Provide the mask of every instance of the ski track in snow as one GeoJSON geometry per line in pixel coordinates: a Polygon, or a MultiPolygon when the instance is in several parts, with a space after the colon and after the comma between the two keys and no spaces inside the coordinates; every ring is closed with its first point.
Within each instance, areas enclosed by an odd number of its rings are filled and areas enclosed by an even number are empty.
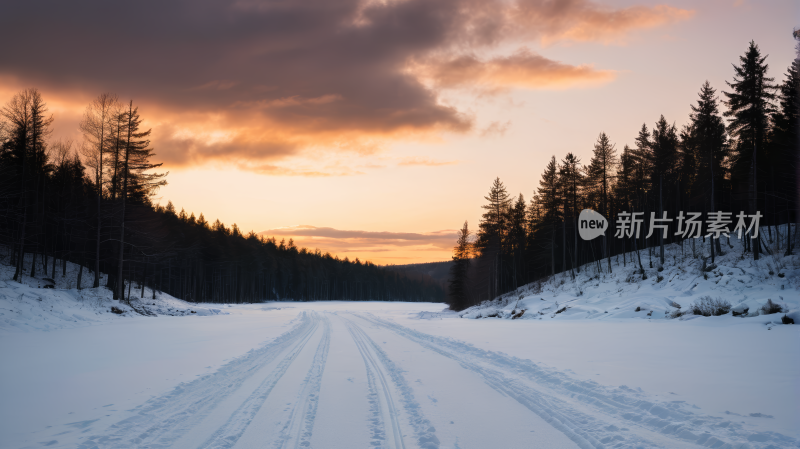
{"type": "Polygon", "coordinates": [[[393,447],[397,449],[406,447],[400,421],[400,411],[394,403],[401,402],[416,436],[420,448],[427,449],[435,449],[439,447],[439,441],[435,434],[435,429],[422,413],[419,403],[415,400],[412,389],[405,380],[401,369],[394,364],[383,350],[354,322],[342,317],[364,361],[368,377],[369,389],[370,416],[372,439],[370,443],[372,447],[393,447]],[[394,397],[394,390],[387,379],[386,373],[401,396],[398,402],[394,397]],[[390,440],[386,436],[390,431],[393,436],[390,440]],[[392,425],[386,426],[387,421],[392,425]]]}
{"type": "Polygon", "coordinates": [[[313,357],[303,357],[311,362],[296,394],[296,400],[285,409],[275,431],[263,445],[282,449],[311,447],[323,376],[331,344],[331,319],[342,320],[363,361],[367,382],[366,394],[369,410],[364,425],[369,429],[370,447],[401,449],[411,448],[438,449],[440,445],[435,428],[426,417],[400,367],[365,331],[364,325],[386,330],[456,362],[466,370],[479,376],[489,387],[519,403],[565,435],[579,447],[587,449],[657,447],[753,448],[800,447],[798,440],[775,432],[751,432],[740,423],[700,413],[684,402],[654,400],[643,392],[623,386],[611,387],[572,378],[565,372],[543,367],[531,361],[477,348],[461,341],[428,335],[365,312],[327,313],[301,312],[290,329],[269,343],[227,363],[216,372],[184,384],[131,410],[132,415],[108,428],[105,432],[87,437],[78,447],[82,449],[192,447],[217,449],[234,447],[264,406],[273,390],[312,340],[321,332],[313,357]],[[205,441],[186,444],[194,432],[208,425],[218,426],[205,441]],[[231,413],[218,420],[209,415],[223,413],[230,406],[231,413]]]}
{"type": "Polygon", "coordinates": [[[296,449],[309,447],[318,404],[322,377],[330,346],[330,325],[327,317],[323,317],[324,333],[314,356],[313,361],[302,387],[298,395],[298,400],[290,413],[290,417],[281,432],[279,437],[274,446],[281,449],[291,447],[296,449]]]}
{"type": "Polygon", "coordinates": [[[683,401],[657,402],[646,399],[645,395],[625,386],[610,388],[591,381],[576,380],[559,371],[544,368],[530,361],[496,352],[483,350],[456,340],[432,336],[377,317],[369,313],[354,315],[458,362],[461,366],[481,376],[488,385],[497,391],[514,399],[563,433],[581,448],[698,447],[726,449],[753,448],[800,447],[800,442],[793,438],[774,432],[748,432],[740,423],[690,411],[683,401]]]}
{"type": "Polygon", "coordinates": [[[216,372],[189,383],[180,385],[167,394],[151,399],[141,406],[137,414],[111,426],[106,435],[89,436],[78,449],[128,448],[132,447],[167,448],[202,421],[219,404],[233,393],[263,366],[271,362],[288,349],[288,354],[249,396],[220,429],[200,447],[207,448],[232,447],[247,427],[276,383],[291,364],[317,329],[319,321],[315,314],[304,312],[295,327],[278,337],[273,342],[252,351],[245,356],[230,362],[216,372]]]}

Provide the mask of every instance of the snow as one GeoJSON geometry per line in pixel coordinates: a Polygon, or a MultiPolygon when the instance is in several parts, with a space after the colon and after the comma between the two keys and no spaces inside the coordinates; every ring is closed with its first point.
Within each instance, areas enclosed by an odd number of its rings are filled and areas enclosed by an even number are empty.
{"type": "Polygon", "coordinates": [[[747,310],[747,315],[718,317],[706,323],[747,318],[749,324],[757,323],[770,328],[781,323],[781,317],[785,314],[790,318],[800,315],[800,255],[785,256],[773,242],[772,255],[762,254],[760,261],[753,261],[751,253],[742,258],[741,241],[732,235],[729,245],[727,239],[722,239],[723,254],[716,257],[715,263],[711,265],[708,252],[703,254],[698,240],[697,257],[693,257],[690,243],[665,245],[665,264],[661,265],[657,256],[658,247],[651,258],[646,250],[640,251],[645,275],[640,274],[633,253],[612,257],[611,274],[605,259],[601,264],[585,264],[579,273],[560,273],[544,282],[528,284],[499,298],[465,310],[460,313],[460,317],[477,319],[491,317],[530,320],[593,320],[610,321],[633,318],[652,321],[674,319],[691,320],[699,317],[690,313],[692,305],[698,304],[705,298],[728,302],[737,314],[747,310]],[[782,313],[766,314],[762,309],[769,300],[782,307],[782,313]],[[708,261],[707,271],[703,271],[703,257],[708,261]],[[513,316],[524,310],[523,314],[517,318],[513,316]]]}
{"type": "MultiPolygon", "coordinates": [[[[613,275],[584,270],[575,282],[558,275],[554,282],[528,286],[505,297],[459,314],[444,309],[443,304],[358,302],[278,302],[238,305],[193,304],[145,289],[145,296],[130,308],[113,301],[105,288],[75,290],[75,267],[68,265],[68,276],[55,279],[56,289],[43,288],[42,278],[11,281],[11,267],[0,265],[0,448],[260,447],[507,448],[699,447],[782,448],[800,447],[800,326],[779,324],[783,314],[765,315],[758,311],[768,298],[792,311],[798,310],[798,256],[768,258],[757,264],[740,258],[735,249],[718,259],[705,280],[695,259],[681,258],[679,248],[669,248],[669,261],[661,271],[647,269],[647,281],[632,275],[633,267],[613,266],[613,275]],[[681,316],[670,320],[676,302],[684,310],[704,296],[726,299],[741,316],[681,316]],[[124,314],[111,313],[111,306],[124,309],[124,314]]],[[[91,276],[84,273],[84,286],[91,285],[91,276]]]]}

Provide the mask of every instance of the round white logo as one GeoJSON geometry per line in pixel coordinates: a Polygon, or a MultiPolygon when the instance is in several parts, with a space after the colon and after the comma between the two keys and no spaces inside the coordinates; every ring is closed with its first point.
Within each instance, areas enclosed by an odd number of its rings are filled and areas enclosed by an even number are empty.
{"type": "Polygon", "coordinates": [[[593,210],[589,209],[583,209],[580,214],[578,221],[579,233],[582,239],[587,240],[591,240],[599,236],[603,235],[608,226],[608,223],[605,217],[593,210]]]}

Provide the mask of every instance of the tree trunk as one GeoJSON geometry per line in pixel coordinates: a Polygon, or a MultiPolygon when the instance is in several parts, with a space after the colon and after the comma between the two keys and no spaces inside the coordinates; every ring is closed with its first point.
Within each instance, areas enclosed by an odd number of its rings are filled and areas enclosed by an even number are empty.
{"type": "MultiPolygon", "coordinates": [[[[757,145],[758,144],[754,143],[754,148],[752,160],[752,187],[751,210],[754,215],[757,211],[758,207],[757,192],[757,145]]],[[[752,247],[754,260],[759,260],[759,252],[760,247],[758,239],[752,239],[751,243],[752,247]]]]}
{"type": "Polygon", "coordinates": [[[82,276],[83,268],[83,264],[79,262],[79,270],[77,278],[77,284],[76,286],[77,290],[81,290],[82,276]]]}

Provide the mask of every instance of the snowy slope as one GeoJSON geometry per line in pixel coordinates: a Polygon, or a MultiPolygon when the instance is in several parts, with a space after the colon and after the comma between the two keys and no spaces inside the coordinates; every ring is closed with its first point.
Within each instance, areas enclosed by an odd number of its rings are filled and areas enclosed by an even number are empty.
{"type": "MultiPolygon", "coordinates": [[[[139,290],[134,283],[133,299],[130,306],[112,299],[112,292],[104,287],[105,275],[101,275],[101,287],[91,288],[94,276],[85,270],[82,277],[82,289],[76,289],[78,266],[68,262],[66,276],[62,275],[60,262],[57,266],[55,279],[43,274],[34,278],[24,274],[18,282],[12,280],[14,268],[0,261],[0,333],[15,330],[46,330],[76,327],[123,319],[127,317],[168,315],[175,316],[199,316],[219,314],[224,306],[216,305],[195,305],[175,298],[165,293],[157,292],[153,300],[153,292],[145,287],[143,299],[139,290]],[[51,284],[55,288],[44,288],[51,284]],[[117,313],[112,312],[112,307],[116,309],[117,313]]],[[[30,267],[30,255],[26,260],[26,267],[30,267]]]]}
{"type": "Polygon", "coordinates": [[[656,247],[651,258],[648,250],[640,251],[645,275],[640,274],[634,253],[612,257],[610,274],[607,261],[584,265],[579,273],[560,273],[544,282],[529,284],[499,298],[465,310],[459,314],[465,318],[479,318],[494,317],[511,319],[524,310],[519,319],[554,320],[611,320],[621,318],[660,320],[678,317],[683,320],[702,318],[689,312],[693,304],[698,304],[703,297],[727,301],[735,312],[748,312],[735,318],[731,312],[722,317],[702,317],[709,321],[745,318],[750,322],[766,325],[780,324],[784,313],[765,315],[761,309],[770,299],[800,325],[800,250],[795,249],[795,255],[784,256],[785,247],[777,250],[777,242],[773,242],[772,255],[766,254],[758,261],[752,261],[752,254],[742,255],[741,242],[733,235],[729,244],[725,238],[722,244],[724,255],[717,256],[712,269],[708,252],[703,253],[698,239],[695,255],[692,254],[691,243],[665,245],[665,264],[660,266],[656,247]],[[707,271],[702,271],[705,257],[707,271]]]}

